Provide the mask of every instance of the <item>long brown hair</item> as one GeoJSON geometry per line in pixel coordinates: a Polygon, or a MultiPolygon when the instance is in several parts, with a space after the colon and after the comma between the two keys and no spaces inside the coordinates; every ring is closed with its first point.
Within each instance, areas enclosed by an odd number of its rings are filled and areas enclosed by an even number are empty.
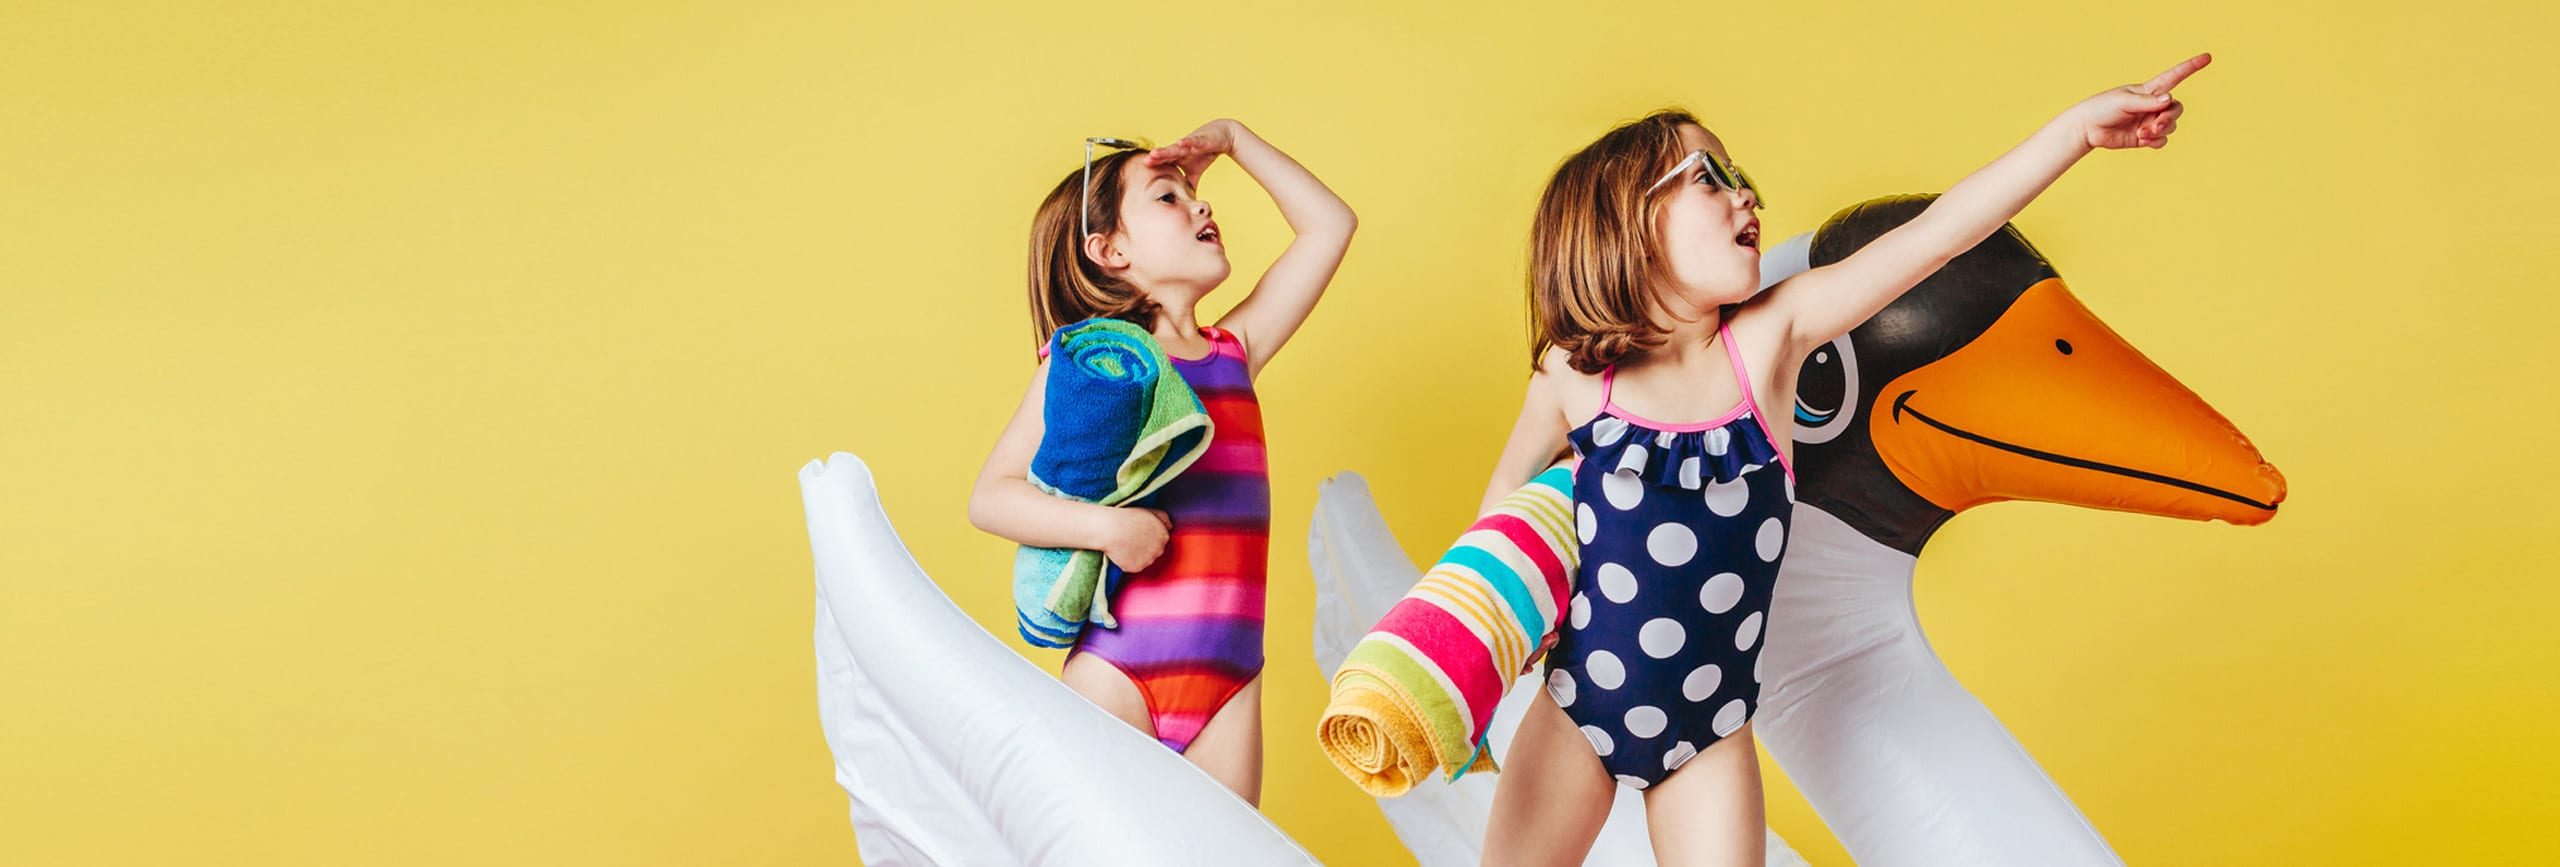
{"type": "MultiPolygon", "coordinates": [[[[1036,341],[1045,346],[1056,329],[1094,317],[1118,318],[1148,328],[1158,306],[1133,285],[1114,276],[1084,254],[1076,205],[1083,196],[1084,172],[1081,165],[1058,184],[1039,205],[1032,225],[1028,275],[1030,309],[1036,341]]],[[[1086,217],[1093,232],[1107,236],[1119,228],[1124,176],[1130,162],[1146,151],[1124,150],[1096,158],[1092,167],[1092,185],[1086,217]]]]}
{"type": "Polygon", "coordinates": [[[1651,322],[1657,257],[1647,185],[1682,155],[1679,126],[1699,124],[1690,112],[1670,107],[1616,127],[1565,160],[1548,183],[1538,205],[1531,232],[1528,294],[1531,360],[1533,369],[1550,346],[1564,349],[1574,370],[1594,374],[1628,355],[1660,345],[1668,333],[1651,322]]]}

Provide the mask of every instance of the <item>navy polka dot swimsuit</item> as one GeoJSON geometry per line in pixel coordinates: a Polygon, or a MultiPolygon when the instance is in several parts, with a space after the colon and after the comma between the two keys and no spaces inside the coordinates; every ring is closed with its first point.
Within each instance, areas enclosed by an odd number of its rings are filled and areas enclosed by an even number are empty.
{"type": "Polygon", "coordinates": [[[1588,739],[1607,771],[1623,784],[1644,790],[1750,720],[1760,699],[1759,652],[1793,506],[1793,476],[1759,416],[1744,365],[1727,329],[1719,329],[1744,397],[1733,411],[1711,422],[1672,425],[1653,422],[1618,409],[1609,398],[1615,368],[1604,372],[1601,413],[1568,436],[1581,461],[1574,478],[1576,530],[1583,547],[1568,615],[1547,658],[1548,692],[1588,739]]]}

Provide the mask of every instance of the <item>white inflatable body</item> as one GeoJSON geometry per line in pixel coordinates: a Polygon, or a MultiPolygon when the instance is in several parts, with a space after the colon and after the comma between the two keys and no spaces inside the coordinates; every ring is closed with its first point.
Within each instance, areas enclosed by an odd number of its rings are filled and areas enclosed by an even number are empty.
{"type": "Polygon", "coordinates": [[[1758,737],[1844,845],[1864,865],[2109,865],[2122,863],[2098,833],[1994,716],[1954,679],[1931,649],[1918,624],[1911,591],[1915,558],[1868,539],[1819,508],[1799,504],[1772,606],[1758,737]]]}
{"type": "MultiPolygon", "coordinates": [[[[1934,654],[1919,627],[1912,595],[1913,557],[1865,537],[1817,507],[1797,505],[1763,651],[1766,678],[1755,734],[1861,865],[2115,865],[2123,862],[1989,711],[1958,683],[1934,654]]],[[[1360,479],[1348,473],[1324,483],[1310,530],[1317,599],[1316,656],[1329,673],[1370,625],[1419,578],[1360,479]]],[[[1496,775],[1471,775],[1452,784],[1437,780],[1379,804],[1402,838],[1426,867],[1478,863],[1496,775]]],[[[1588,864],[1652,864],[1640,796],[1623,787],[1588,864]]],[[[1509,743],[1537,679],[1529,674],[1506,695],[1488,732],[1498,759],[1509,743]]],[[[1763,289],[1808,268],[1809,234],[1792,238],[1763,256],[1763,289]]],[[[1768,863],[1804,863],[1772,833],[1768,863]]]]}
{"type": "Polygon", "coordinates": [[[1136,864],[1303,865],[1317,862],[1262,815],[1177,755],[1069,690],[974,623],[925,575],[896,535],[881,506],[867,466],[841,451],[799,471],[817,582],[815,638],[821,723],[850,806],[862,858],[867,865],[1127,865],[1136,864]]]}

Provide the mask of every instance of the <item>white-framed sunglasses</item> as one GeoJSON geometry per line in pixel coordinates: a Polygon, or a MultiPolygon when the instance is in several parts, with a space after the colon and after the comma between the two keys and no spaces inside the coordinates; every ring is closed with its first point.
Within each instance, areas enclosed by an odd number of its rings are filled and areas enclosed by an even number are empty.
{"type": "Polygon", "coordinates": [[[1669,172],[1645,190],[1648,196],[1682,176],[1694,165],[1703,168],[1705,179],[1720,189],[1731,190],[1747,190],[1753,194],[1755,210],[1768,204],[1765,195],[1738,166],[1717,158],[1708,150],[1698,149],[1690,152],[1669,172]]]}
{"type": "Polygon", "coordinates": [[[1125,138],[1098,136],[1084,138],[1084,159],[1081,192],[1079,203],[1079,223],[1081,231],[1077,239],[1076,249],[1082,250],[1084,239],[1093,235],[1090,226],[1090,197],[1093,182],[1092,175],[1094,150],[1097,145],[1117,150],[1153,150],[1154,146],[1143,138],[1125,138]]]}

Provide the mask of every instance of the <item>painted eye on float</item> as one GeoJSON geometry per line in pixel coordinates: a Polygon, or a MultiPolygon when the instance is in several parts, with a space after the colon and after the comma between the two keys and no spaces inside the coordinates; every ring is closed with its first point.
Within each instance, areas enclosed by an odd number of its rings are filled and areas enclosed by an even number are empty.
{"type": "Polygon", "coordinates": [[[1859,390],[1854,346],[1849,336],[1845,334],[1808,355],[1799,373],[1794,408],[1795,428],[1792,439],[1801,444],[1817,444],[1830,441],[1850,426],[1856,415],[1859,390]]]}

